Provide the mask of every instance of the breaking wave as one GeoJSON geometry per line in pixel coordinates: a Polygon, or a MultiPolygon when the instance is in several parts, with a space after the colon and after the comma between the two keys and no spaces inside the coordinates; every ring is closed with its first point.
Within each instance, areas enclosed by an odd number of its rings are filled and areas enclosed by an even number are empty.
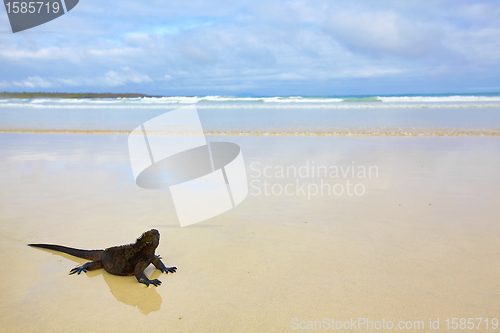
{"type": "Polygon", "coordinates": [[[313,108],[341,109],[358,108],[463,108],[486,107],[500,107],[500,95],[435,95],[423,96],[356,96],[334,97],[309,97],[301,96],[279,97],[242,97],[220,96],[186,96],[164,97],[122,98],[96,99],[45,98],[27,99],[0,99],[0,108],[97,108],[101,109],[112,108],[124,108],[151,109],[174,108],[183,105],[194,104],[201,109],[236,109],[313,108]]]}

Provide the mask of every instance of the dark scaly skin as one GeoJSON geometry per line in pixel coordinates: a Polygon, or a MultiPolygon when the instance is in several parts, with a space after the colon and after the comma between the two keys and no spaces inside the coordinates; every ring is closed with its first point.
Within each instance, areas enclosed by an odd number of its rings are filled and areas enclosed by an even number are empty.
{"type": "Polygon", "coordinates": [[[177,267],[166,267],[162,262],[160,256],[155,255],[155,249],[158,248],[160,235],[156,228],[142,234],[134,244],[125,245],[108,248],[104,250],[81,250],[57,245],[43,244],[28,244],[29,246],[53,250],[65,253],[92,261],[71,270],[70,274],[85,272],[102,268],[107,272],[111,274],[124,276],[135,275],[138,281],[148,286],[151,284],[158,286],[162,283],[157,279],[149,280],[144,273],[145,268],[151,264],[164,273],[172,272],[176,272],[177,267]]]}

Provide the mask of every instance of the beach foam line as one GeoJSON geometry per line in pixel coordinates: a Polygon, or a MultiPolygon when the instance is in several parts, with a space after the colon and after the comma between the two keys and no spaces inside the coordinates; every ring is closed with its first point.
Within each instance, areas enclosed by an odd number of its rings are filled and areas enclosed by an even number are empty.
{"type": "Polygon", "coordinates": [[[380,96],[376,97],[382,102],[388,103],[401,102],[430,102],[439,103],[446,102],[444,103],[453,102],[500,102],[500,96],[482,96],[456,95],[454,96],[387,96],[389,97],[380,96]]]}
{"type": "Polygon", "coordinates": [[[264,103],[279,104],[287,103],[291,104],[314,103],[331,104],[359,102],[358,103],[376,102],[391,103],[408,102],[413,103],[417,102],[430,103],[434,102],[443,103],[456,102],[460,103],[465,102],[500,102],[500,94],[486,95],[458,95],[429,95],[369,96],[365,95],[351,96],[282,96],[258,97],[210,96],[187,96],[143,97],[98,98],[28,98],[20,99],[4,98],[0,99],[0,103],[12,102],[19,104],[87,104],[121,104],[125,103],[142,104],[202,104],[206,103],[211,104],[218,103],[223,104],[228,103],[245,103],[260,104],[264,103]]]}
{"type": "MultiPolygon", "coordinates": [[[[242,103],[212,104],[196,104],[197,109],[262,109],[421,109],[425,108],[434,109],[451,109],[474,108],[500,108],[500,103],[496,102],[492,103],[491,102],[463,103],[459,104],[453,103],[449,104],[431,103],[386,103],[376,102],[370,103],[366,102],[360,103],[354,102],[350,103],[315,104],[311,103],[289,103],[263,104],[265,103],[256,104],[250,103],[246,104],[242,103]]],[[[167,109],[179,108],[179,104],[152,104],[143,103],[111,104],[102,103],[88,104],[72,103],[48,104],[36,103],[32,104],[26,103],[1,103],[0,108],[20,109],[24,108],[35,109],[167,109]]]]}
{"type": "MultiPolygon", "coordinates": [[[[453,137],[465,137],[469,136],[474,137],[480,136],[495,137],[500,137],[500,129],[464,129],[444,128],[440,129],[386,128],[351,128],[347,129],[317,130],[281,130],[283,131],[269,130],[241,131],[227,131],[219,130],[200,132],[184,132],[158,131],[149,133],[155,135],[202,135],[233,136],[373,136],[412,137],[416,136],[453,137]]],[[[67,134],[90,135],[129,135],[132,131],[116,130],[84,130],[62,129],[0,129],[0,133],[35,134],[67,134]]]]}

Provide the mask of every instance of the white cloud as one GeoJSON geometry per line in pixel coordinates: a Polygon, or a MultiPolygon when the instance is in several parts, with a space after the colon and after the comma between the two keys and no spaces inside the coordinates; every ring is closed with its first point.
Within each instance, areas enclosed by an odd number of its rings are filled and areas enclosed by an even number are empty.
{"type": "Polygon", "coordinates": [[[143,56],[144,52],[141,48],[125,46],[121,47],[109,47],[109,45],[99,45],[92,49],[83,49],[80,47],[69,46],[65,47],[49,47],[32,50],[31,47],[23,49],[20,47],[0,47],[0,58],[18,61],[25,59],[32,60],[62,60],[71,62],[80,61],[85,59],[116,58],[143,56]]]}
{"type": "Polygon", "coordinates": [[[277,74],[277,79],[282,80],[303,80],[304,78],[304,76],[298,74],[292,73],[282,73],[278,75],[277,74]]]}
{"type": "Polygon", "coordinates": [[[153,82],[149,76],[132,71],[128,68],[123,68],[122,72],[108,71],[103,77],[97,78],[96,83],[99,84],[112,87],[125,85],[128,83],[138,83],[153,82]]]}
{"type": "Polygon", "coordinates": [[[25,59],[30,60],[51,60],[62,59],[71,62],[81,59],[84,54],[81,49],[74,49],[66,47],[63,48],[59,47],[41,47],[37,48],[30,44],[22,46],[0,47],[0,58],[17,61],[21,61],[25,59]]]}
{"type": "Polygon", "coordinates": [[[50,49],[42,49],[33,51],[29,50],[21,50],[14,48],[9,48],[3,47],[5,48],[0,49],[0,57],[11,59],[25,59],[23,58],[32,59],[43,59],[52,58],[55,50],[54,48],[50,49]]]}
{"type": "Polygon", "coordinates": [[[377,77],[393,75],[405,73],[406,71],[402,69],[392,68],[372,68],[368,67],[363,69],[353,69],[345,71],[342,71],[336,76],[341,78],[344,77],[364,78],[377,77]]]}
{"type": "Polygon", "coordinates": [[[87,86],[113,87],[125,85],[129,83],[136,83],[136,84],[152,82],[152,80],[149,76],[136,72],[126,67],[119,71],[107,71],[104,75],[93,78],[74,78],[70,79],[66,78],[42,78],[38,76],[33,76],[21,81],[13,81],[9,82],[5,81],[0,82],[0,88],[7,87],[38,88],[68,87],[87,86]]]}
{"type": "Polygon", "coordinates": [[[38,76],[31,76],[33,77],[29,77],[25,80],[20,82],[14,81],[10,84],[13,86],[27,88],[49,88],[53,86],[50,82],[38,76]]]}
{"type": "Polygon", "coordinates": [[[88,55],[91,56],[107,58],[124,57],[128,57],[135,56],[144,55],[143,50],[137,47],[128,47],[110,48],[106,48],[104,47],[100,49],[92,49],[87,51],[88,55]]]}

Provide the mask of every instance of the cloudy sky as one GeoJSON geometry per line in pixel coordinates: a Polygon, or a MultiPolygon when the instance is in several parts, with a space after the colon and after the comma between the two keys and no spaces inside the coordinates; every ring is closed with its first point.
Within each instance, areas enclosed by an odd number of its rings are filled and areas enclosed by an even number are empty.
{"type": "Polygon", "coordinates": [[[117,92],[133,92],[167,95],[231,95],[235,96],[399,94],[500,92],[500,1],[424,0],[403,1],[399,0],[357,1],[307,0],[288,1],[276,0],[257,1],[235,0],[105,0],[80,0],[79,4],[69,13],[53,21],[26,31],[12,34],[5,7],[0,8],[0,91],[117,92]]]}

